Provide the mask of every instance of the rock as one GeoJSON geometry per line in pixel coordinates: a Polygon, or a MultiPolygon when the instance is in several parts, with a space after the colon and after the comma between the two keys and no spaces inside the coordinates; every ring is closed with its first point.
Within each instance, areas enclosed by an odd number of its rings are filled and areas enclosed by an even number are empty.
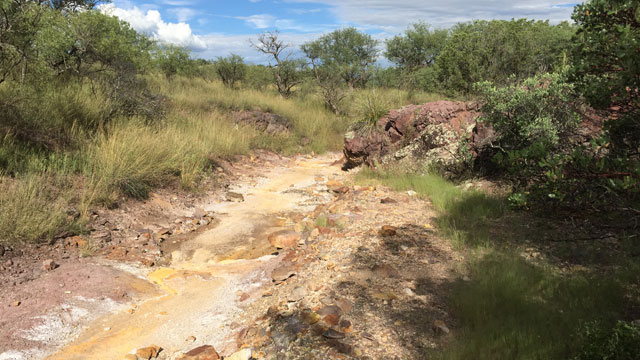
{"type": "Polygon", "coordinates": [[[416,196],[417,194],[418,193],[412,190],[408,190],[410,191],[407,191],[407,194],[410,196],[416,196]]]}
{"type": "Polygon", "coordinates": [[[449,328],[446,325],[443,320],[435,320],[433,324],[433,328],[434,332],[441,334],[449,334],[450,332],[449,328]]]}
{"type": "Polygon", "coordinates": [[[328,339],[341,339],[345,338],[345,334],[341,332],[332,329],[328,329],[321,335],[324,337],[328,339]]]}
{"type": "Polygon", "coordinates": [[[235,122],[239,124],[249,125],[265,133],[273,135],[276,134],[285,134],[289,133],[291,125],[290,121],[284,117],[279,115],[260,111],[240,111],[232,113],[235,120],[235,122]]]}
{"type": "Polygon", "coordinates": [[[112,236],[110,231],[98,231],[100,232],[95,232],[91,234],[91,238],[101,242],[109,242],[112,240],[112,236]]]}
{"type": "Polygon", "coordinates": [[[348,313],[351,311],[352,307],[352,305],[350,301],[346,299],[340,299],[336,301],[336,305],[341,309],[343,313],[348,313]]]}
{"type": "Polygon", "coordinates": [[[325,306],[319,309],[317,312],[321,317],[324,317],[328,315],[333,315],[339,318],[342,314],[342,309],[339,307],[335,305],[328,305],[330,306],[325,306]]]}
{"type": "Polygon", "coordinates": [[[382,201],[379,201],[383,204],[393,204],[397,203],[397,201],[389,197],[385,198],[380,200],[382,201]]]}
{"type": "Polygon", "coordinates": [[[251,358],[252,354],[252,350],[248,348],[246,348],[236,352],[231,355],[224,358],[226,360],[248,360],[251,358]]]}
{"type": "Polygon", "coordinates": [[[15,301],[11,304],[15,307],[17,307],[21,305],[21,301],[15,301]]]}
{"type": "Polygon", "coordinates": [[[194,336],[189,336],[186,340],[186,342],[188,342],[192,343],[196,341],[196,337],[194,336]]]}
{"type": "Polygon", "coordinates": [[[400,272],[392,266],[388,264],[384,263],[380,264],[377,264],[372,267],[372,271],[381,277],[386,278],[394,277],[397,278],[401,276],[400,272]]]}
{"type": "Polygon", "coordinates": [[[162,348],[156,345],[151,345],[151,346],[143,348],[137,349],[136,352],[136,356],[137,356],[142,359],[146,360],[155,359],[162,350],[162,348]]]}
{"type": "Polygon", "coordinates": [[[318,237],[320,234],[320,232],[318,228],[314,228],[310,233],[309,236],[310,239],[314,239],[318,237]]]}
{"type": "Polygon", "coordinates": [[[380,231],[380,235],[383,236],[387,237],[390,236],[394,236],[396,233],[397,228],[393,226],[387,225],[383,225],[380,231]]]}
{"type": "Polygon", "coordinates": [[[302,234],[298,232],[286,231],[279,231],[268,236],[268,240],[271,245],[275,247],[280,249],[285,248],[291,248],[297,246],[298,242],[302,239],[302,234]]]}
{"type": "Polygon", "coordinates": [[[244,197],[242,194],[230,191],[226,193],[226,200],[232,202],[244,202],[244,197]]]}
{"type": "Polygon", "coordinates": [[[284,281],[291,277],[295,275],[295,271],[294,271],[287,267],[282,267],[275,269],[272,273],[272,279],[275,281],[284,281]]]}
{"type": "Polygon", "coordinates": [[[12,259],[8,259],[4,264],[6,267],[10,267],[14,264],[13,263],[12,259]]]}
{"type": "Polygon", "coordinates": [[[191,350],[184,354],[177,359],[184,360],[219,360],[220,356],[219,355],[213,346],[209,345],[204,345],[195,348],[191,350]]]}
{"type": "Polygon", "coordinates": [[[300,300],[306,296],[307,294],[307,290],[303,287],[299,286],[299,287],[294,288],[288,296],[287,299],[291,302],[296,302],[300,300]]]}
{"type": "Polygon", "coordinates": [[[43,265],[42,267],[44,271],[51,271],[58,267],[58,265],[52,259],[48,259],[44,261],[43,260],[43,265]]]}
{"type": "Polygon", "coordinates": [[[334,314],[330,314],[323,317],[325,318],[321,319],[327,324],[331,326],[335,326],[339,324],[340,320],[340,318],[338,315],[334,314]]]}
{"type": "Polygon", "coordinates": [[[305,309],[301,312],[300,316],[302,321],[308,325],[312,325],[316,323],[321,320],[321,316],[319,315],[315,312],[309,309],[305,309]]]}
{"type": "Polygon", "coordinates": [[[352,323],[350,321],[346,320],[342,320],[341,322],[340,320],[340,328],[343,332],[347,333],[353,331],[352,323]]]}
{"type": "Polygon", "coordinates": [[[0,256],[4,256],[5,252],[5,248],[1,245],[0,246],[0,256]]]}

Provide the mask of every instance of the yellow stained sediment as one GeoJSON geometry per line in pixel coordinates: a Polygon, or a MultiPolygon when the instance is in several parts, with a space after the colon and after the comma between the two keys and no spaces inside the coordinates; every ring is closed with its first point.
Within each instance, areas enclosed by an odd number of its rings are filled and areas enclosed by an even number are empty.
{"type": "MultiPolygon", "coordinates": [[[[255,242],[246,240],[251,236],[247,229],[262,230],[256,222],[277,213],[296,210],[300,195],[284,193],[293,184],[312,184],[317,173],[328,176],[337,172],[335,167],[330,167],[331,157],[299,161],[288,168],[281,168],[266,174],[268,181],[264,184],[252,189],[245,202],[220,204],[224,216],[215,228],[183,243],[180,252],[185,256],[173,261],[169,267],[159,268],[147,275],[148,281],[154,284],[165,293],[161,296],[152,298],[139,305],[132,313],[124,312],[107,315],[95,321],[74,341],[64,347],[49,359],[122,359],[124,355],[138,348],[156,344],[166,348],[168,354],[184,346],[184,339],[191,335],[197,335],[193,331],[209,332],[210,339],[220,339],[222,335],[214,333],[222,329],[198,328],[201,319],[211,315],[220,307],[224,308],[234,304],[236,300],[235,294],[238,289],[233,287],[227,277],[251,272],[263,266],[261,261],[242,260],[242,257],[253,259],[269,253],[268,243],[265,236],[255,242]]],[[[213,314],[227,317],[232,314],[221,312],[213,314]]]]}

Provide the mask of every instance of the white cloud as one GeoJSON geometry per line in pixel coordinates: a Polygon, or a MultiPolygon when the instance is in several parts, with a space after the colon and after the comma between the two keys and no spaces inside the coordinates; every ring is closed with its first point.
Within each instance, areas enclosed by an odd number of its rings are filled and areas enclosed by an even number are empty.
{"type": "Polygon", "coordinates": [[[202,40],[200,36],[194,35],[189,24],[184,22],[172,23],[168,23],[163,20],[160,13],[156,10],[148,10],[145,14],[142,10],[135,6],[129,9],[118,8],[113,4],[103,4],[99,6],[99,10],[103,13],[114,16],[130,23],[135,30],[146,34],[154,39],[165,43],[187,47],[195,51],[201,51],[206,49],[206,43],[202,40]]]}
{"type": "Polygon", "coordinates": [[[176,8],[172,8],[168,9],[168,11],[174,14],[180,23],[181,22],[186,22],[194,18],[198,13],[197,11],[191,8],[183,7],[178,7],[176,8]]]}
{"type": "Polygon", "coordinates": [[[573,7],[567,6],[567,0],[450,0],[446,1],[438,0],[293,0],[285,0],[290,3],[320,3],[330,6],[330,10],[343,24],[353,24],[368,28],[376,28],[396,32],[401,31],[409,25],[421,20],[438,27],[449,27],[458,22],[480,19],[506,19],[526,17],[528,18],[549,20],[554,23],[569,19],[573,7]]]}
{"type": "Polygon", "coordinates": [[[253,15],[246,17],[237,17],[237,19],[244,20],[248,25],[258,29],[265,29],[273,26],[276,19],[274,16],[266,14],[260,14],[258,15],[253,15]]]}

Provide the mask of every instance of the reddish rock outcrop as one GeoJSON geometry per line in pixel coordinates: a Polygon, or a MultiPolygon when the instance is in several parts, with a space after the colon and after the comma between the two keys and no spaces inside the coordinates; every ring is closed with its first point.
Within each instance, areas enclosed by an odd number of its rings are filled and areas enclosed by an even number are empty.
{"type": "Polygon", "coordinates": [[[397,110],[390,111],[388,115],[380,119],[375,130],[366,134],[353,131],[346,135],[345,140],[344,153],[347,159],[345,167],[349,168],[365,163],[371,165],[374,161],[387,162],[397,161],[408,158],[422,162],[440,162],[448,164],[454,161],[462,140],[468,141],[472,152],[485,145],[493,134],[492,129],[476,122],[479,115],[479,105],[475,103],[444,101],[438,101],[419,105],[410,105],[397,110]]]}

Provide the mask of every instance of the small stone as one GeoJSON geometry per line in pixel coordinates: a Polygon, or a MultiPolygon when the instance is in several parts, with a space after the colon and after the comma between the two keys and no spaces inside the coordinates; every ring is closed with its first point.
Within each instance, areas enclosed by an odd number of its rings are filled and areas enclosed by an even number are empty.
{"type": "Polygon", "coordinates": [[[155,359],[162,350],[162,348],[156,345],[153,345],[148,347],[142,348],[136,350],[136,356],[137,356],[142,359],[146,360],[155,359]]]}
{"type": "Polygon", "coordinates": [[[408,190],[410,191],[407,191],[407,194],[410,196],[416,196],[417,194],[418,193],[412,190],[408,190]]]}
{"type": "Polygon", "coordinates": [[[324,337],[328,339],[341,339],[345,338],[345,334],[341,332],[332,329],[328,329],[321,335],[324,337]]]}
{"type": "Polygon", "coordinates": [[[372,271],[378,275],[378,276],[386,278],[393,277],[400,277],[401,275],[399,271],[392,266],[388,264],[384,263],[380,264],[377,264],[373,266],[372,271]]]}
{"type": "Polygon", "coordinates": [[[184,354],[177,359],[184,360],[218,360],[221,358],[213,346],[209,345],[204,345],[193,349],[184,354]]]}
{"type": "Polygon", "coordinates": [[[292,270],[286,267],[282,267],[275,269],[272,273],[272,279],[275,281],[279,282],[284,281],[291,277],[295,275],[295,271],[292,270]]]}
{"type": "Polygon", "coordinates": [[[309,325],[312,325],[320,321],[321,317],[320,315],[319,315],[315,312],[309,309],[304,309],[301,313],[300,315],[303,322],[309,325]]]}
{"type": "Polygon", "coordinates": [[[234,192],[229,191],[226,195],[226,199],[227,201],[236,202],[244,202],[244,197],[242,194],[234,192]]]}
{"type": "Polygon", "coordinates": [[[13,264],[13,263],[12,259],[8,259],[5,263],[5,266],[8,267],[12,266],[13,264]]]}
{"type": "Polygon", "coordinates": [[[436,333],[447,334],[451,333],[450,332],[449,328],[446,325],[443,320],[435,320],[433,324],[433,328],[436,333]]]}
{"type": "Polygon", "coordinates": [[[247,348],[240,350],[231,355],[224,358],[226,360],[248,360],[251,358],[252,354],[252,350],[250,348],[247,348]]]}
{"type": "Polygon", "coordinates": [[[394,236],[396,233],[397,228],[393,226],[387,225],[383,225],[380,231],[380,233],[381,235],[386,237],[390,236],[394,236]]]}
{"type": "Polygon", "coordinates": [[[381,202],[383,204],[393,204],[397,203],[397,201],[391,198],[387,197],[388,198],[381,199],[380,203],[381,202]]]}
{"type": "Polygon", "coordinates": [[[11,304],[15,307],[17,307],[21,305],[21,301],[16,301],[11,304]]]}
{"type": "Polygon", "coordinates": [[[310,232],[309,237],[310,239],[314,239],[318,237],[320,234],[320,233],[319,229],[315,228],[310,232]]]}
{"type": "Polygon", "coordinates": [[[58,267],[58,266],[52,259],[48,259],[48,260],[43,261],[43,266],[42,266],[44,271],[51,271],[58,267]]]}
{"type": "Polygon", "coordinates": [[[298,232],[284,231],[279,231],[268,236],[268,240],[271,245],[277,248],[291,248],[297,246],[298,242],[302,238],[302,234],[298,232]]]}
{"type": "Polygon", "coordinates": [[[186,340],[186,342],[188,342],[192,343],[196,341],[196,337],[194,336],[189,336],[186,340]]]}
{"type": "Polygon", "coordinates": [[[288,296],[288,301],[292,302],[296,302],[300,300],[306,296],[307,294],[307,290],[303,287],[298,287],[294,288],[288,296]]]}
{"type": "Polygon", "coordinates": [[[409,288],[405,288],[404,291],[405,294],[410,297],[414,297],[416,294],[409,288]]]}
{"type": "Polygon", "coordinates": [[[325,323],[331,326],[335,326],[339,324],[340,318],[338,315],[334,314],[329,314],[324,317],[323,320],[325,323]]]}
{"type": "Polygon", "coordinates": [[[341,309],[343,313],[347,313],[351,311],[352,307],[352,305],[350,301],[346,299],[340,299],[336,301],[336,305],[341,309]]]}
{"type": "Polygon", "coordinates": [[[342,320],[341,322],[340,320],[340,328],[343,332],[347,333],[353,331],[352,323],[350,321],[346,320],[342,320]]]}

